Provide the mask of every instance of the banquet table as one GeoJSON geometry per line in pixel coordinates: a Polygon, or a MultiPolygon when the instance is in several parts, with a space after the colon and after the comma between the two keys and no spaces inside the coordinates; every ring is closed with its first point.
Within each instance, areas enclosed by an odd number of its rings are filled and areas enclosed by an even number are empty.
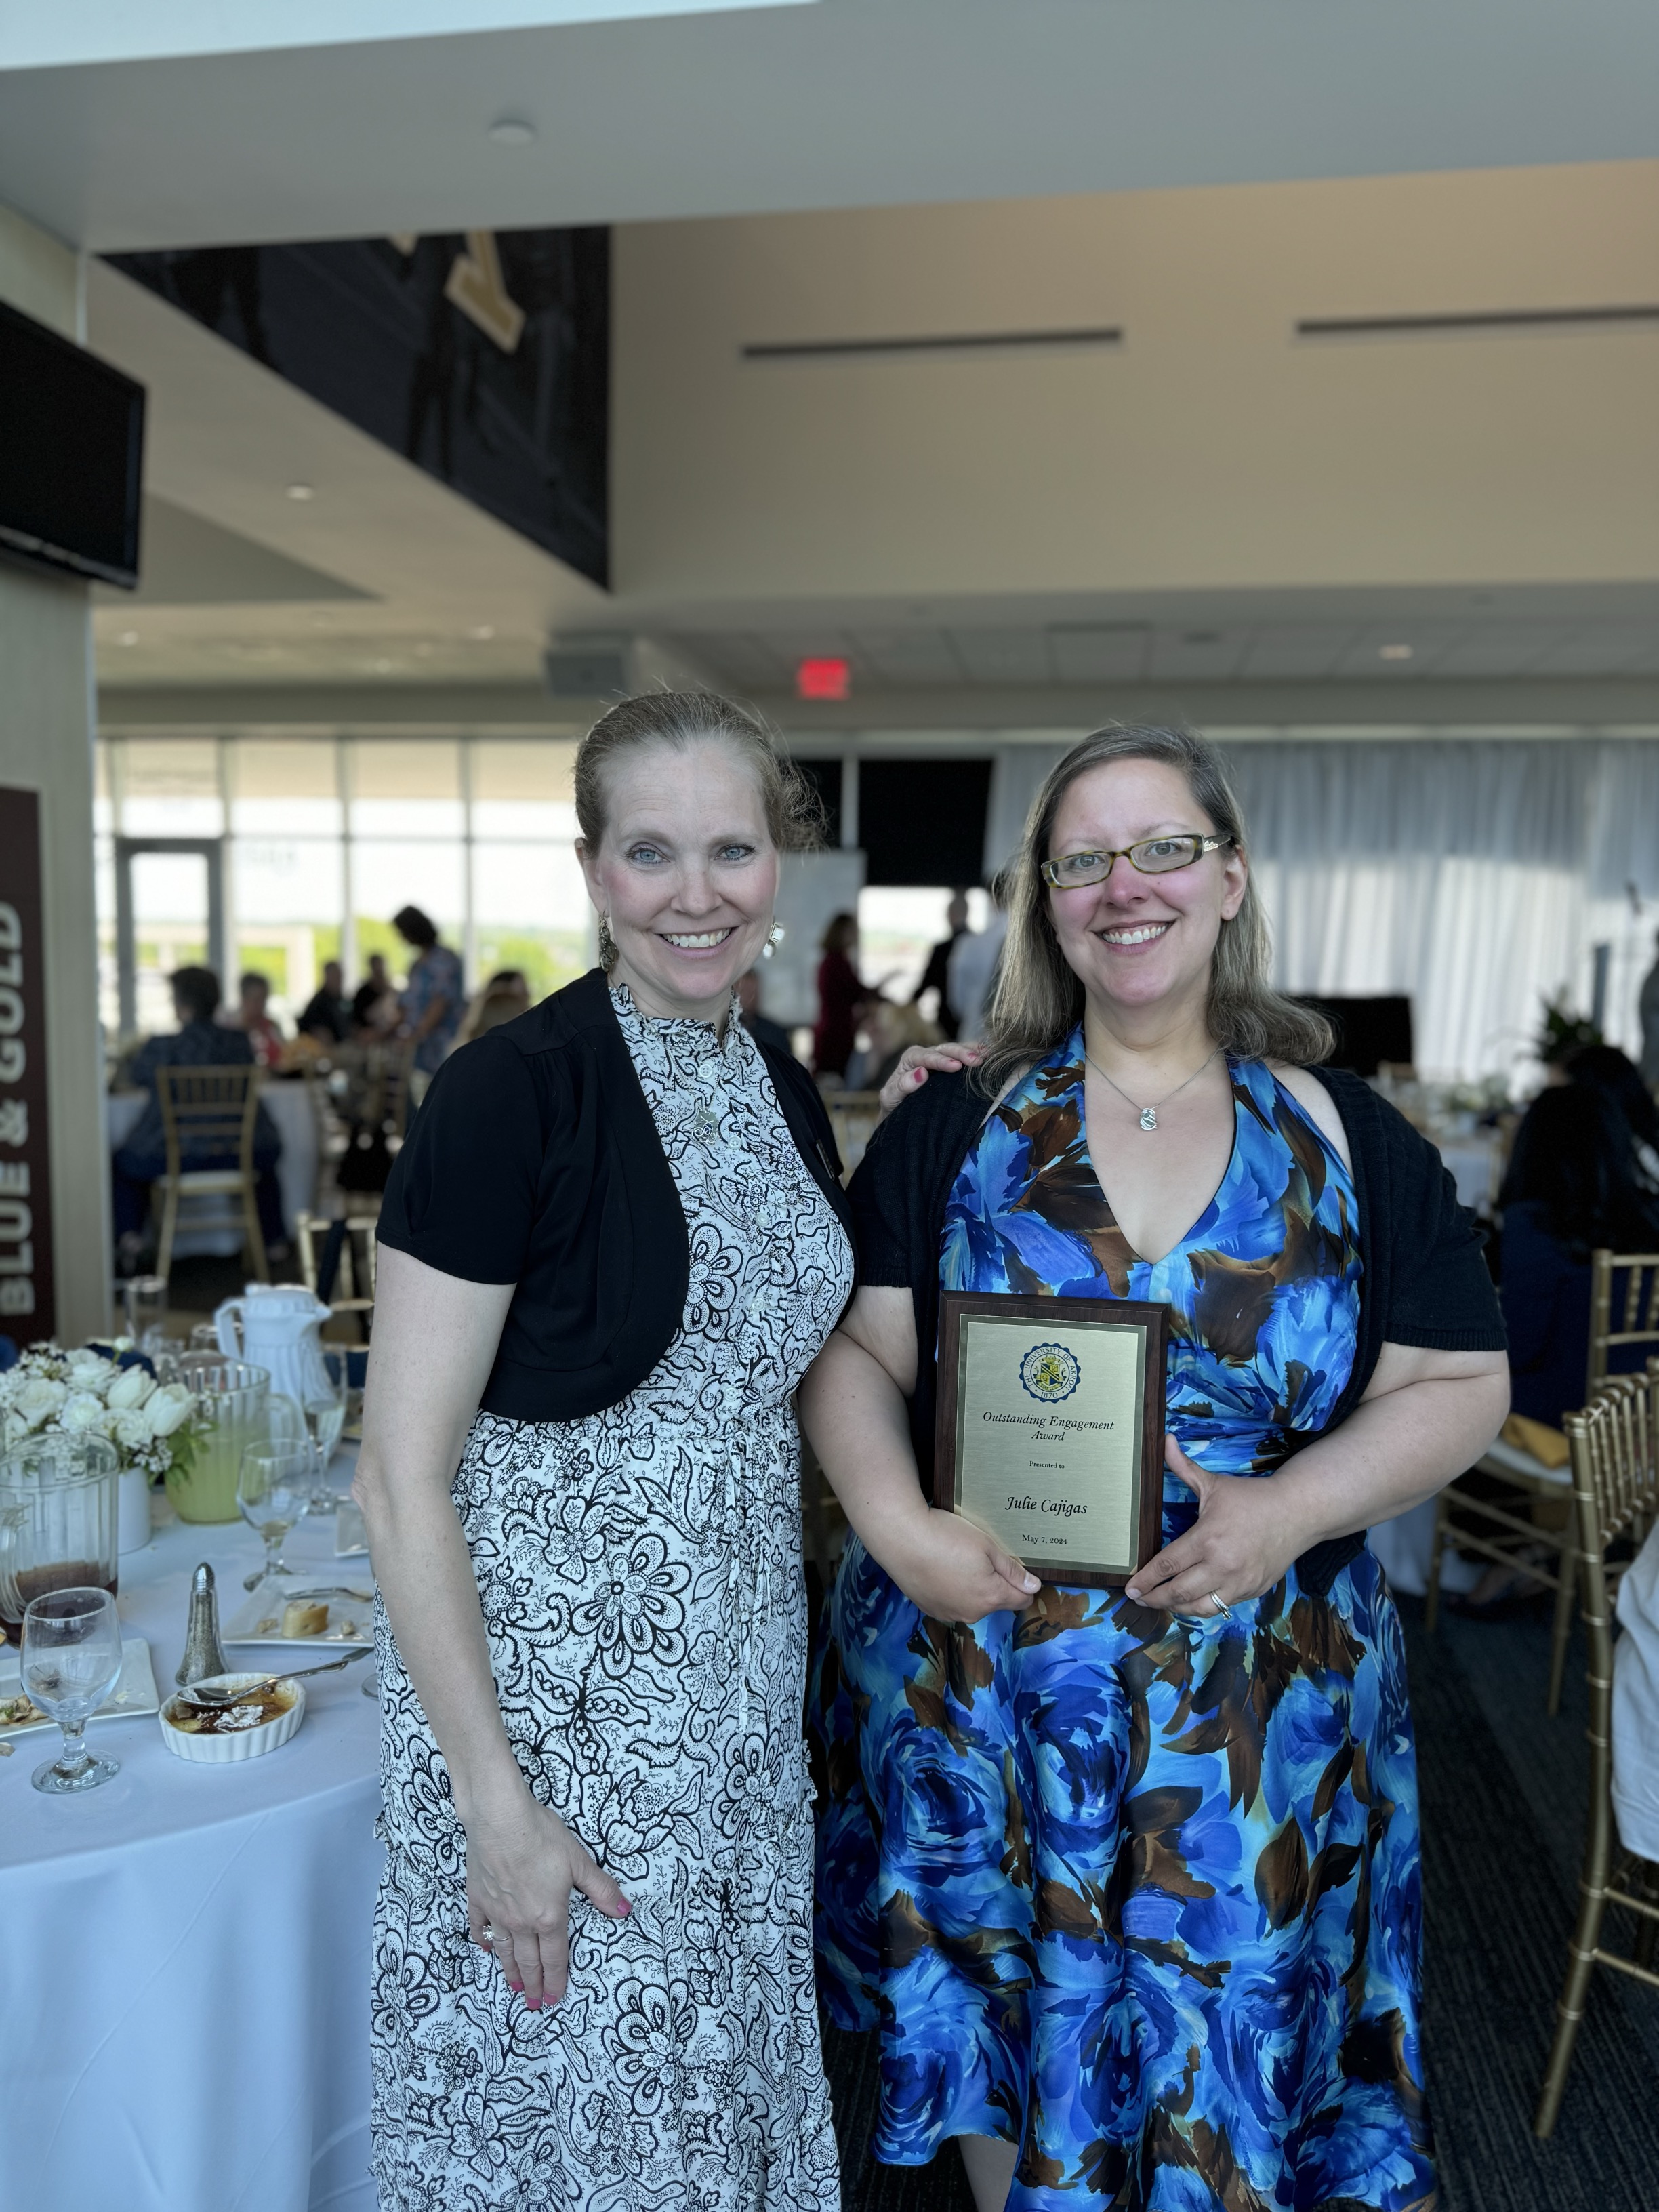
{"type": "MultiPolygon", "coordinates": [[[[0,2124],[0,2212],[374,2212],[368,2172],[368,2041],[373,1902],[382,1854],[376,1838],[378,1701],[361,1692],[374,1660],[307,1682],[307,1710],[297,1735],[276,1752],[238,1765],[192,1766],[167,1752],[154,1715],[92,1722],[88,1738],[121,1765],[118,1778],[86,1796],[48,1797],[32,1790],[30,1774],[58,1742],[56,1731],[19,1736],[0,1766],[0,2048],[3,2048],[3,2123],[0,2124]]],[[[240,1606],[262,1546],[249,1528],[172,1523],[118,1563],[123,1635],[145,1637],[163,1698],[183,1651],[191,1571],[204,1559],[215,1566],[222,1622],[240,1606]]],[[[367,1559],[335,1560],[333,1518],[301,1522],[284,1553],[307,1579],[366,1586],[367,1559]]],[[[294,1650],[227,1646],[233,1667],[297,1662],[294,1650]]],[[[340,1455],[333,1479],[349,1480],[349,1454],[340,1455]]]]}
{"type": "MultiPolygon", "coordinates": [[[[308,1082],[296,1079],[263,1082],[259,1098],[282,1142],[275,1169],[284,1222],[291,1239],[294,1236],[297,1214],[314,1204],[320,1149],[317,1117],[308,1082]]],[[[119,1148],[137,1122],[150,1094],[146,1091],[113,1092],[106,1097],[106,1139],[112,1154],[119,1148]]],[[[180,1206],[180,1228],[174,1249],[180,1257],[206,1253],[226,1255],[240,1249],[234,1233],[195,1230],[189,1225],[192,1200],[185,1198],[180,1206]]]]}

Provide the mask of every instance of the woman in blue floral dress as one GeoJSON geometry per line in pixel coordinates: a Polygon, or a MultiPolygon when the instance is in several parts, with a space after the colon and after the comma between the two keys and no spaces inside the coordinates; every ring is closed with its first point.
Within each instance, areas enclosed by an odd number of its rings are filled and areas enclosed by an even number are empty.
{"type": "Polygon", "coordinates": [[[1431,1151],[1355,1079],[1309,1072],[1326,1042],[1314,1018],[1271,994],[1237,807],[1212,753],[1183,732],[1108,732],[1073,750],[1039,795],[1015,878],[1002,981],[980,1075],[940,1072],[880,1130],[854,1185],[861,1291],[802,1394],[807,1427],[856,1531],[837,1579],[811,1715],[821,1764],[818,1906],[821,1984],[837,2021],[883,2033],[878,2158],[920,2165],[956,2136],[979,2206],[1404,2211],[1436,2202],[1420,2052],[1420,1890],[1414,1759],[1398,1617],[1360,1531],[1436,1489],[1477,1455],[1504,1417],[1503,1334],[1478,1247],[1431,1151]],[[1170,1308],[1163,1548],[1122,1589],[1044,1588],[970,1524],[927,1509],[915,1481],[930,1463],[939,1288],[1161,1301],[1170,1308]]]}

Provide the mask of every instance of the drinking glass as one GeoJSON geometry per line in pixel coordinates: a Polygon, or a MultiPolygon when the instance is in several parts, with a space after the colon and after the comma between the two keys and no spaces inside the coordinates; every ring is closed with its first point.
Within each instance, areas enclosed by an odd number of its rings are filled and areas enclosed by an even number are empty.
{"type": "Polygon", "coordinates": [[[158,1336],[161,1334],[167,1311],[168,1282],[166,1277],[151,1275],[132,1278],[124,1286],[128,1334],[139,1350],[149,1350],[147,1339],[153,1334],[158,1336]]]}
{"type": "Polygon", "coordinates": [[[238,1516],[236,1493],[242,1451],[247,1444],[278,1437],[292,1443],[304,1440],[304,1423],[298,1407],[272,1395],[269,1370],[215,1353],[189,1352],[178,1362],[178,1380],[202,1399],[211,1424],[198,1439],[187,1462],[170,1468],[166,1480],[168,1496],[181,1520],[199,1523],[234,1522],[238,1516]]]}
{"type": "Polygon", "coordinates": [[[153,1365],[158,1382],[167,1383],[178,1382],[181,1376],[181,1363],[191,1349],[186,1340],[153,1334],[143,1348],[153,1365]]]}
{"type": "Polygon", "coordinates": [[[302,1407],[313,1455],[313,1483],[310,1510],[313,1515],[331,1513],[338,1508],[338,1498],[328,1480],[327,1470],[344,1425],[345,1408],[343,1396],[337,1390],[326,1394],[319,1393],[307,1398],[302,1407]]]}
{"type": "Polygon", "coordinates": [[[122,1646],[115,1601],[106,1590],[91,1587],[70,1587],[39,1597],[27,1605],[22,1625],[21,1686],[31,1700],[59,1723],[63,1735],[62,1751],[33,1772],[33,1787],[46,1794],[76,1792],[100,1786],[120,1771],[118,1761],[90,1753],[82,1741],[85,1724],[116,1686],[122,1671],[122,1646]]]}
{"type": "Polygon", "coordinates": [[[236,1498],[243,1517],[261,1534],[265,1547],[265,1563],[252,1586],[269,1578],[294,1572],[280,1558],[282,1542],[308,1509],[312,1481],[312,1449],[307,1443],[256,1441],[246,1445],[241,1454],[236,1498]]]}

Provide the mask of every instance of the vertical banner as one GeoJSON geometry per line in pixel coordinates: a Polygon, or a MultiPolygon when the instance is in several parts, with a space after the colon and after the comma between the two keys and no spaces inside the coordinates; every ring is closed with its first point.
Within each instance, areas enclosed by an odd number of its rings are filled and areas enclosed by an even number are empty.
{"type": "Polygon", "coordinates": [[[49,1155],[39,796],[33,791],[0,786],[0,1332],[22,1345],[52,1336],[55,1323],[49,1155]]]}

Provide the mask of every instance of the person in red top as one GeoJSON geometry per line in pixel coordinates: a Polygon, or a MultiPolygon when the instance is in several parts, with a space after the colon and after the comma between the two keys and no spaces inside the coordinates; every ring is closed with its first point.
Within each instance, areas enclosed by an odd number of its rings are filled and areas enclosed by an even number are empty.
{"type": "Polygon", "coordinates": [[[247,1036],[256,1062],[267,1068],[274,1066],[282,1060],[284,1046],[282,1030],[268,1012],[269,980],[254,970],[242,974],[239,979],[239,1007],[235,1015],[230,1017],[226,1025],[240,1029],[247,1036]]]}
{"type": "Polygon", "coordinates": [[[857,921],[853,913],[843,911],[832,917],[820,942],[823,956],[816,975],[820,1012],[813,1032],[813,1066],[815,1074],[844,1078],[854,1048],[858,1020],[870,994],[861,981],[850,957],[857,947],[857,921]]]}

